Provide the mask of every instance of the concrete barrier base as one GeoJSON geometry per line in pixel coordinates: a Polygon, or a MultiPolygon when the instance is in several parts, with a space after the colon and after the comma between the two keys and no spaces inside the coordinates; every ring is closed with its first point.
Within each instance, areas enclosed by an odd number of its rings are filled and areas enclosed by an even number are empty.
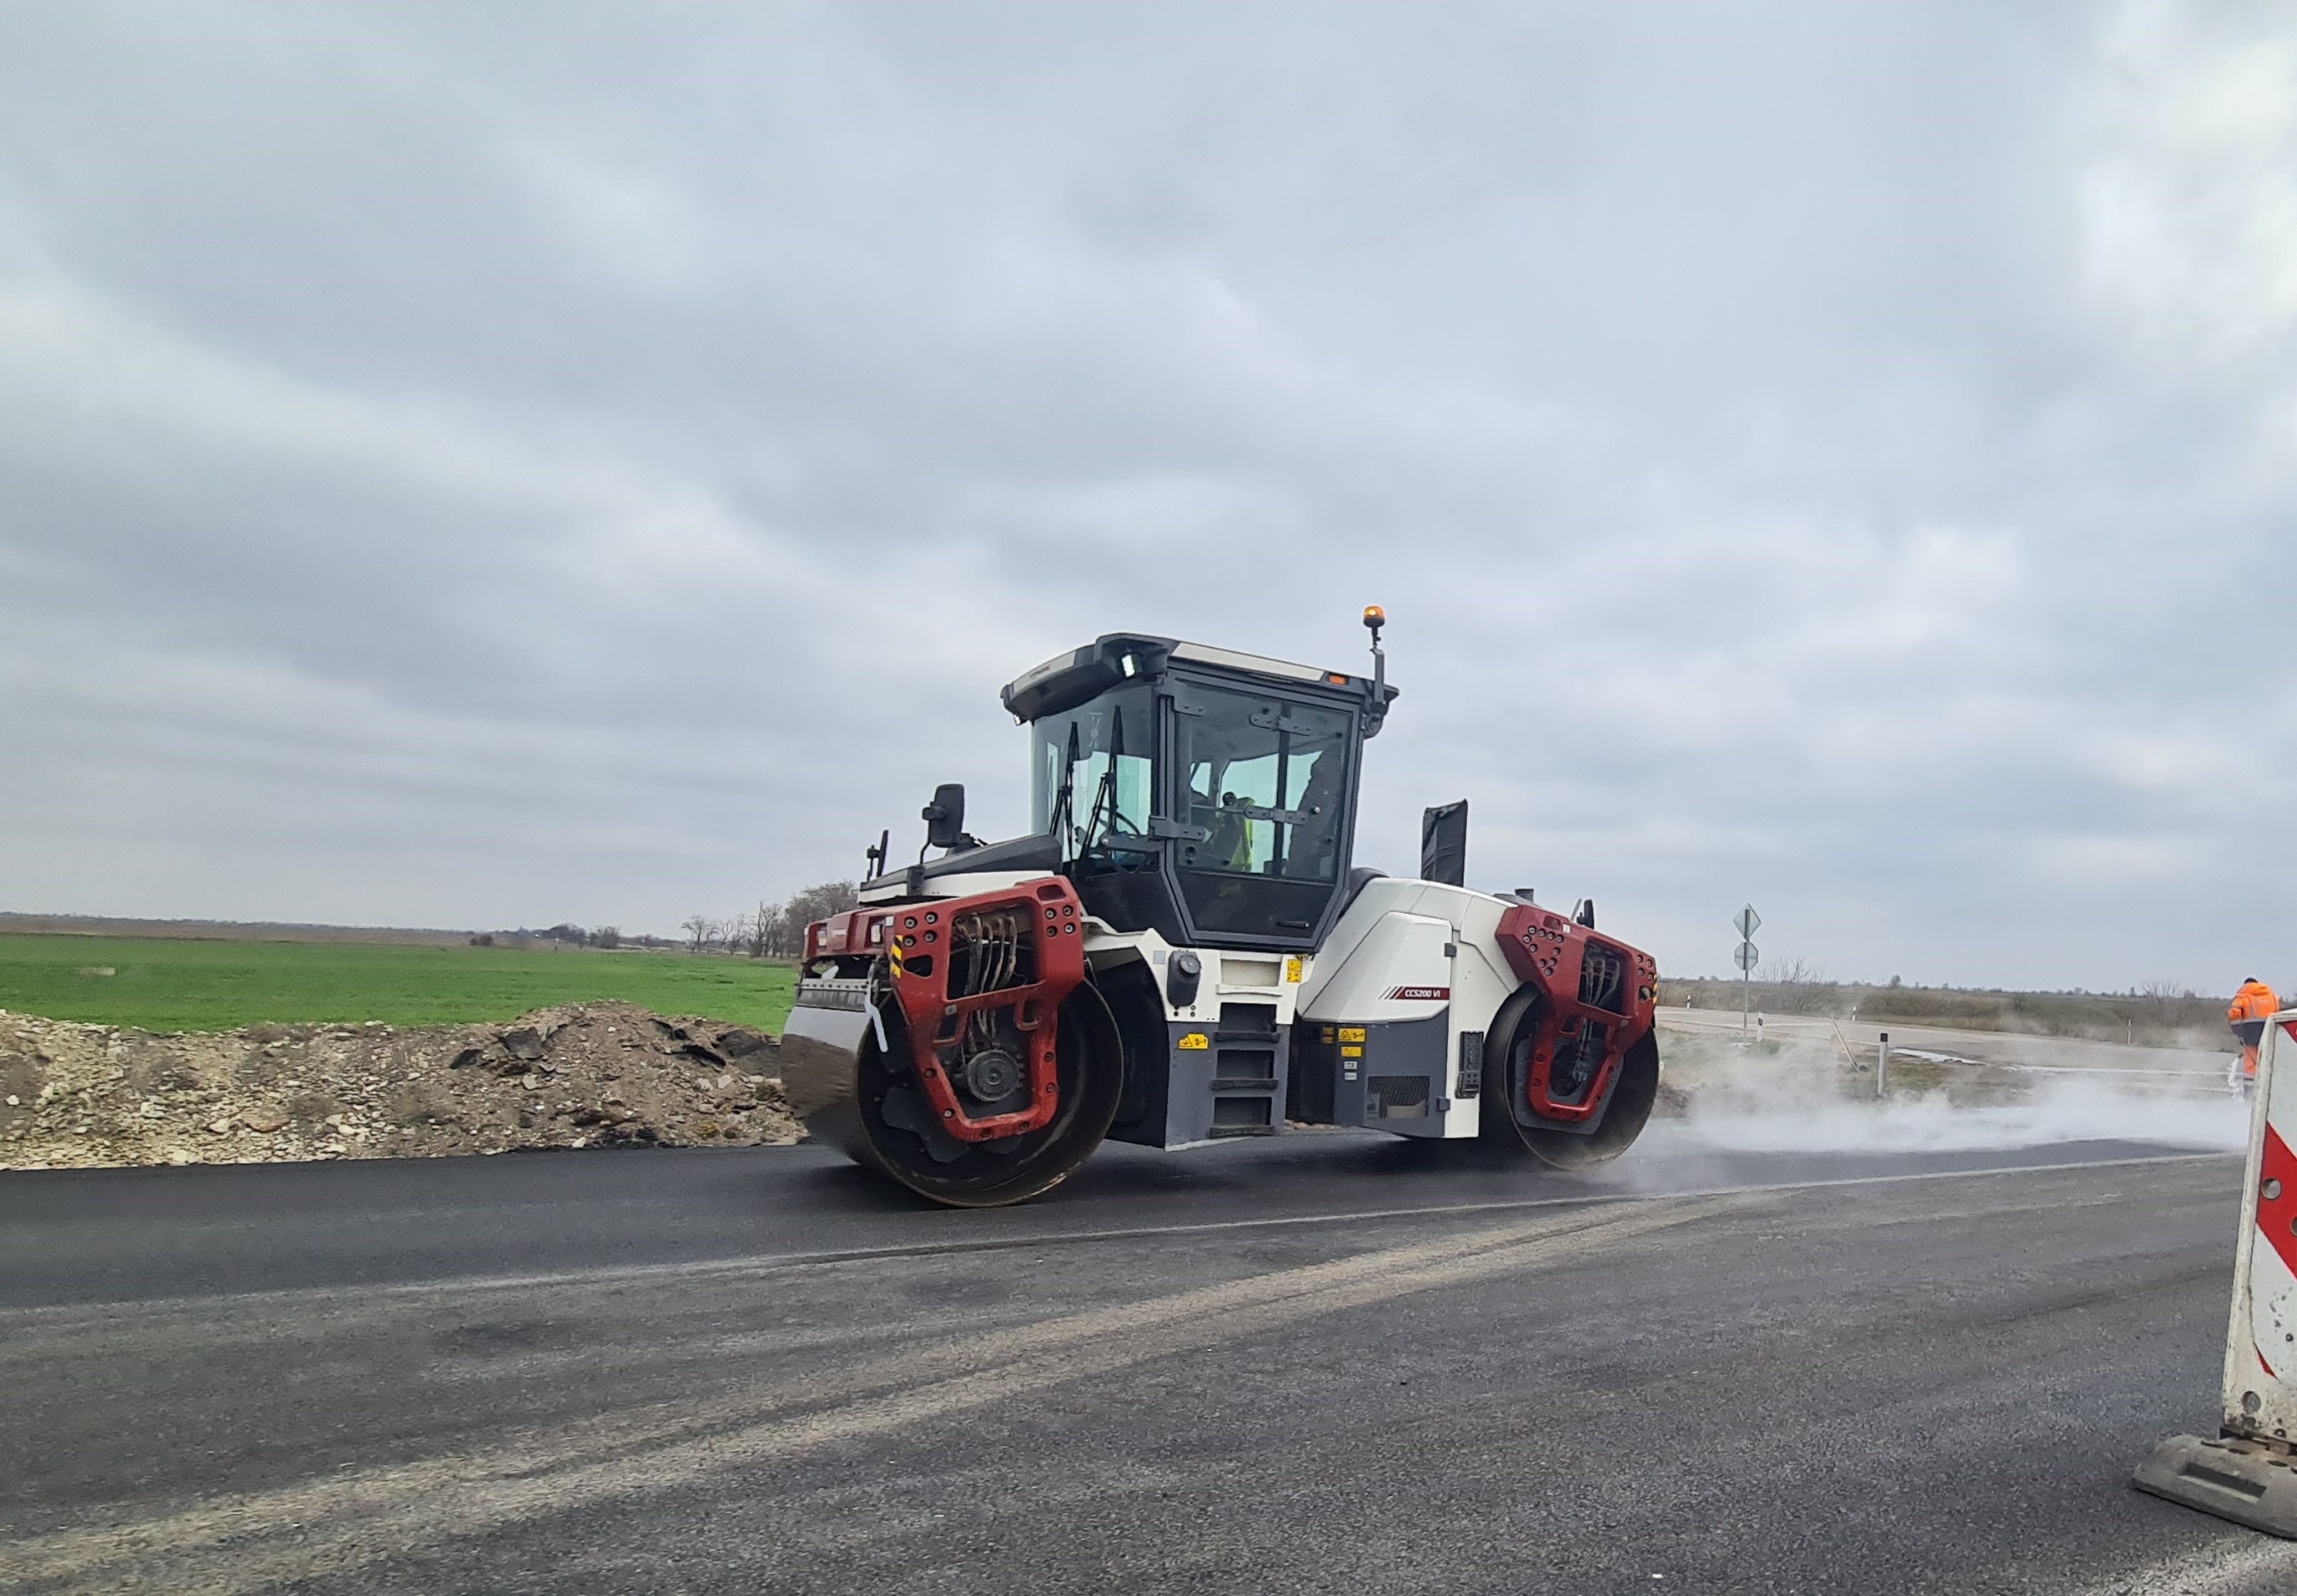
{"type": "Polygon", "coordinates": [[[2136,1472],[2133,1482],[2136,1488],[2268,1534],[2297,1540],[2297,1454],[2259,1442],[2233,1437],[2211,1439],[2180,1435],[2163,1441],[2136,1472]]]}

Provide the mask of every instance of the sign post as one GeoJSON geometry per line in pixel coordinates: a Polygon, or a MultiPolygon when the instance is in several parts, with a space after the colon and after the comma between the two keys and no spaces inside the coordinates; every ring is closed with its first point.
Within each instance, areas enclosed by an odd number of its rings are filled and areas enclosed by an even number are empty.
{"type": "Polygon", "coordinates": [[[1750,991],[1751,971],[1758,960],[1758,950],[1750,939],[1762,922],[1760,917],[1750,903],[1742,907],[1733,921],[1741,939],[1735,951],[1735,959],[1742,973],[1742,1045],[1747,1041],[1750,991]]]}
{"type": "Polygon", "coordinates": [[[2221,1433],[2215,1440],[2180,1435],[2164,1441],[2136,1471],[2133,1483],[2143,1490],[2273,1534],[2297,1540],[2297,1009],[2276,1014],[2268,1027],[2258,1071],[2221,1391],[2221,1433]]]}

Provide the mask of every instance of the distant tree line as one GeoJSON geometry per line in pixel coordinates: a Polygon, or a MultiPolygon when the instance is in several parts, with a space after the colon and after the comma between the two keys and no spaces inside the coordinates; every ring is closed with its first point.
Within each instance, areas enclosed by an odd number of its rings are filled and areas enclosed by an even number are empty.
{"type": "Polygon", "coordinates": [[[803,956],[805,932],[810,924],[854,907],[858,901],[858,884],[851,879],[817,884],[802,889],[780,903],[760,901],[753,910],[719,920],[697,914],[682,922],[687,950],[695,954],[717,951],[763,959],[794,960],[803,956]]]}
{"type": "Polygon", "coordinates": [[[626,939],[615,926],[605,926],[590,929],[566,922],[539,931],[522,927],[514,931],[481,933],[467,939],[472,946],[527,948],[541,945],[617,949],[625,945],[655,947],[669,946],[665,940],[644,935],[626,939]]]}
{"type": "Polygon", "coordinates": [[[522,948],[551,947],[682,949],[695,954],[711,952],[792,962],[803,957],[807,926],[857,905],[857,884],[846,879],[804,887],[781,902],[760,901],[753,910],[718,918],[696,914],[682,922],[683,938],[674,940],[640,934],[626,935],[611,925],[590,929],[566,922],[540,930],[527,929],[478,934],[468,938],[471,946],[522,948]]]}
{"type": "Polygon", "coordinates": [[[1746,985],[1733,978],[1663,978],[1662,1003],[1735,1011],[1744,997],[1752,1009],[1771,1014],[1823,1016],[2153,1043],[2224,1045],[2226,998],[2196,993],[2181,983],[2155,980],[2120,992],[1988,990],[1909,985],[1895,975],[1881,983],[1831,980],[1800,958],[1764,961],[1746,985]]]}

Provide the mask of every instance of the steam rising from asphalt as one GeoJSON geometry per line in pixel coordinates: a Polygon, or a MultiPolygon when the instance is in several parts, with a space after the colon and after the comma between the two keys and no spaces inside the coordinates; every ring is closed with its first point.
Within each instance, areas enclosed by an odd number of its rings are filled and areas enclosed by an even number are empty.
{"type": "Polygon", "coordinates": [[[2223,1078],[2197,1074],[2188,1080],[1962,1069],[1945,1071],[1946,1085],[1873,1100],[1873,1075],[1847,1074],[1837,1057],[1817,1048],[1786,1047],[1774,1055],[1742,1052],[1703,1039],[1675,1038],[1668,1049],[1667,1080],[1687,1094],[1681,1131],[1691,1143],[1733,1152],[1912,1152],[2003,1149],[2091,1140],[2123,1140],[2200,1150],[2239,1150],[2245,1147],[2250,1115],[2246,1100],[2225,1090],[2223,1078]]]}

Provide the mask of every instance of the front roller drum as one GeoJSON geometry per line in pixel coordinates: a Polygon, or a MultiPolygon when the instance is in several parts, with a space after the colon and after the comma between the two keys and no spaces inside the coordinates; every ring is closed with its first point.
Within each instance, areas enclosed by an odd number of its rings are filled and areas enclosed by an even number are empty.
{"type": "Polygon", "coordinates": [[[957,1207],[991,1207],[1019,1203],[1051,1189],[1080,1166],[1104,1138],[1115,1116],[1124,1086],[1121,1040],[1107,1003],[1089,983],[1070,991],[1058,1009],[1057,1050],[1058,1101],[1052,1118],[1040,1129],[984,1141],[962,1141],[942,1131],[916,1072],[905,1024],[891,1002],[880,1003],[888,1047],[881,1051],[872,1025],[852,1052],[801,1039],[785,1039],[784,1089],[811,1138],[839,1147],[854,1159],[933,1201],[957,1207]]]}

